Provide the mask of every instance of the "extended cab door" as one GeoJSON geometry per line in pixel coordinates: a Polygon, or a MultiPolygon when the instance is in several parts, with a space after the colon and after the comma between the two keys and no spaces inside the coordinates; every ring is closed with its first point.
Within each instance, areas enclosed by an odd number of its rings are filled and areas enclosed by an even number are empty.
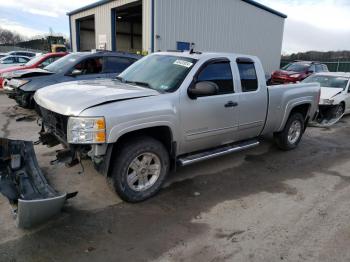
{"type": "Polygon", "coordinates": [[[252,138],[258,136],[261,132],[265,124],[268,107],[268,96],[266,82],[263,69],[260,63],[255,63],[252,59],[243,57],[236,60],[236,61],[240,87],[241,91],[239,96],[238,117],[239,129],[236,137],[241,140],[252,138]]]}
{"type": "Polygon", "coordinates": [[[183,153],[187,153],[221,145],[235,141],[235,132],[238,126],[237,115],[237,110],[238,94],[235,93],[231,66],[230,61],[226,58],[221,59],[215,59],[207,61],[198,71],[195,76],[192,85],[196,83],[205,81],[214,82],[218,87],[218,93],[214,95],[197,97],[196,99],[191,99],[187,94],[183,95],[180,103],[181,117],[181,121],[183,133],[183,138],[181,146],[183,153]]]}

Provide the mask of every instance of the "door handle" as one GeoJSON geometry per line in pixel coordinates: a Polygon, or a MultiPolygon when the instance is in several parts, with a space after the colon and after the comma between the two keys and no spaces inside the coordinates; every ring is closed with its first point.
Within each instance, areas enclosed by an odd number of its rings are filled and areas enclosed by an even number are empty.
{"type": "Polygon", "coordinates": [[[226,103],[225,106],[226,108],[230,107],[234,107],[238,106],[238,103],[236,102],[230,101],[226,103]]]}

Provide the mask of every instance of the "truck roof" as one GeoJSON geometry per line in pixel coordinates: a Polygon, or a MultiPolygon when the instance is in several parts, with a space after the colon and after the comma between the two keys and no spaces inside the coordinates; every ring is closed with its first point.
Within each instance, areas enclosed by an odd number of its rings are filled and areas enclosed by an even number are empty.
{"type": "Polygon", "coordinates": [[[158,52],[153,54],[164,55],[169,55],[173,56],[186,57],[195,59],[199,60],[204,59],[208,59],[220,57],[242,57],[249,58],[253,60],[259,59],[255,56],[234,53],[216,52],[203,52],[177,51],[167,51],[165,52],[158,52]]]}

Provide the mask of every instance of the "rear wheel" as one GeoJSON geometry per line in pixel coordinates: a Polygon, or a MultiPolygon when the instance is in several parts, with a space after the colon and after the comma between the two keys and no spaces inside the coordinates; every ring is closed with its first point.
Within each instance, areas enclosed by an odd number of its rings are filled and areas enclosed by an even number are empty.
{"type": "Polygon", "coordinates": [[[157,193],[160,189],[169,171],[169,155],[164,145],[160,142],[150,137],[139,137],[122,144],[117,154],[116,159],[112,168],[112,177],[115,189],[119,196],[124,200],[128,202],[139,202],[148,199],[157,193]]]}
{"type": "Polygon", "coordinates": [[[279,133],[275,133],[274,136],[276,143],[279,148],[283,150],[291,150],[297,147],[303,135],[304,131],[304,119],[302,114],[298,113],[293,113],[288,119],[284,129],[280,132],[279,133]]]}

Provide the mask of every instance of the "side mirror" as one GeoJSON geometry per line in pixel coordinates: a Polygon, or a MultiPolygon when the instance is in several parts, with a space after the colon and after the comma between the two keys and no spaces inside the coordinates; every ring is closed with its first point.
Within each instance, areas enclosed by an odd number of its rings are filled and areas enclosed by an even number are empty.
{"type": "Polygon", "coordinates": [[[70,76],[74,77],[77,76],[81,75],[82,73],[82,71],[78,69],[74,69],[70,74],[70,76]]]}
{"type": "Polygon", "coordinates": [[[208,96],[217,95],[218,93],[219,88],[217,84],[213,82],[209,81],[204,81],[202,82],[198,82],[191,86],[188,90],[188,94],[191,99],[196,99],[197,97],[208,96]]]}
{"type": "Polygon", "coordinates": [[[315,72],[312,70],[308,70],[307,73],[309,74],[313,74],[315,72]]]}

